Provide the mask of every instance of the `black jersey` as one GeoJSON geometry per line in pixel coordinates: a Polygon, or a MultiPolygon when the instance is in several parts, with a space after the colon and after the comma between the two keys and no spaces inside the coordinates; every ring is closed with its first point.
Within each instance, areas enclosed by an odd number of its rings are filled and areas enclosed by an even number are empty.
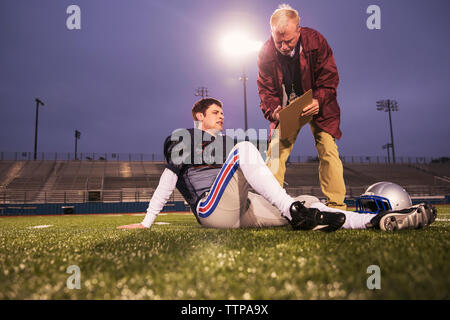
{"type": "Polygon", "coordinates": [[[184,198],[190,206],[196,218],[197,214],[196,208],[198,203],[210,189],[222,166],[231,150],[234,146],[234,140],[228,136],[220,135],[215,137],[207,132],[197,129],[179,129],[174,131],[170,136],[166,138],[164,145],[164,155],[167,163],[166,167],[175,173],[178,178],[176,186],[184,198]]]}

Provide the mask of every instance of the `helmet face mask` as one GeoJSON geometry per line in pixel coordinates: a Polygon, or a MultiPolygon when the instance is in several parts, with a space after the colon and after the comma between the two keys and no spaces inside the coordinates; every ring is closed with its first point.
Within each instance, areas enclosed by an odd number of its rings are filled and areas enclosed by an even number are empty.
{"type": "Polygon", "coordinates": [[[375,196],[360,196],[356,201],[356,211],[359,213],[368,213],[377,214],[384,211],[392,210],[392,207],[388,199],[383,197],[375,196]]]}
{"type": "Polygon", "coordinates": [[[384,211],[388,211],[401,210],[412,206],[411,198],[404,188],[394,183],[384,181],[373,184],[366,189],[365,193],[356,199],[356,211],[360,213],[370,213],[377,214],[384,211]]]}

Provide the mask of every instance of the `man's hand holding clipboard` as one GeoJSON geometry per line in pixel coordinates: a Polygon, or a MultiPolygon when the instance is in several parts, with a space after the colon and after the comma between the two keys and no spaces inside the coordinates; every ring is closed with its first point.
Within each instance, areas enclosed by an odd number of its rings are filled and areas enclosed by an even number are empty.
{"type": "Polygon", "coordinates": [[[301,127],[307,123],[311,121],[312,117],[319,112],[319,105],[317,100],[312,98],[312,90],[310,89],[305,93],[301,96],[295,99],[286,107],[282,109],[279,107],[274,111],[279,121],[280,135],[280,139],[285,139],[290,138],[296,136],[301,127]]]}

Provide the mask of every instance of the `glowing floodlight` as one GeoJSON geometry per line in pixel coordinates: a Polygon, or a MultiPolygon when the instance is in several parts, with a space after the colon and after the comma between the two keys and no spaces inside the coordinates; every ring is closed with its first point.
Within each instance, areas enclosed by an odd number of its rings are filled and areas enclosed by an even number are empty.
{"type": "Polygon", "coordinates": [[[221,48],[223,53],[229,57],[233,57],[238,58],[242,61],[243,66],[243,70],[242,77],[239,79],[243,81],[244,97],[244,126],[246,132],[248,128],[247,115],[247,102],[246,83],[248,79],[246,74],[245,67],[245,59],[243,59],[244,56],[251,53],[255,53],[259,51],[263,44],[261,41],[251,40],[244,32],[240,31],[234,31],[230,32],[223,37],[221,41],[221,48]]]}
{"type": "Polygon", "coordinates": [[[248,36],[241,32],[235,31],[226,35],[222,38],[221,45],[222,50],[227,54],[233,56],[239,56],[247,54],[253,52],[258,52],[262,45],[262,41],[251,40],[248,36]]]}

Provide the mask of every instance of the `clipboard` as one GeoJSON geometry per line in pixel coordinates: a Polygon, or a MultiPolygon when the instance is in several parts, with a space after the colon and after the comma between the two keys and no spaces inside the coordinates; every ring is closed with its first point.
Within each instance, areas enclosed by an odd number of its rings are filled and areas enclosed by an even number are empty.
{"type": "Polygon", "coordinates": [[[292,137],[297,134],[301,127],[312,120],[313,115],[301,117],[300,116],[304,108],[312,103],[312,88],[305,93],[301,96],[296,98],[286,107],[282,109],[279,114],[280,139],[287,139],[292,137]]]}

